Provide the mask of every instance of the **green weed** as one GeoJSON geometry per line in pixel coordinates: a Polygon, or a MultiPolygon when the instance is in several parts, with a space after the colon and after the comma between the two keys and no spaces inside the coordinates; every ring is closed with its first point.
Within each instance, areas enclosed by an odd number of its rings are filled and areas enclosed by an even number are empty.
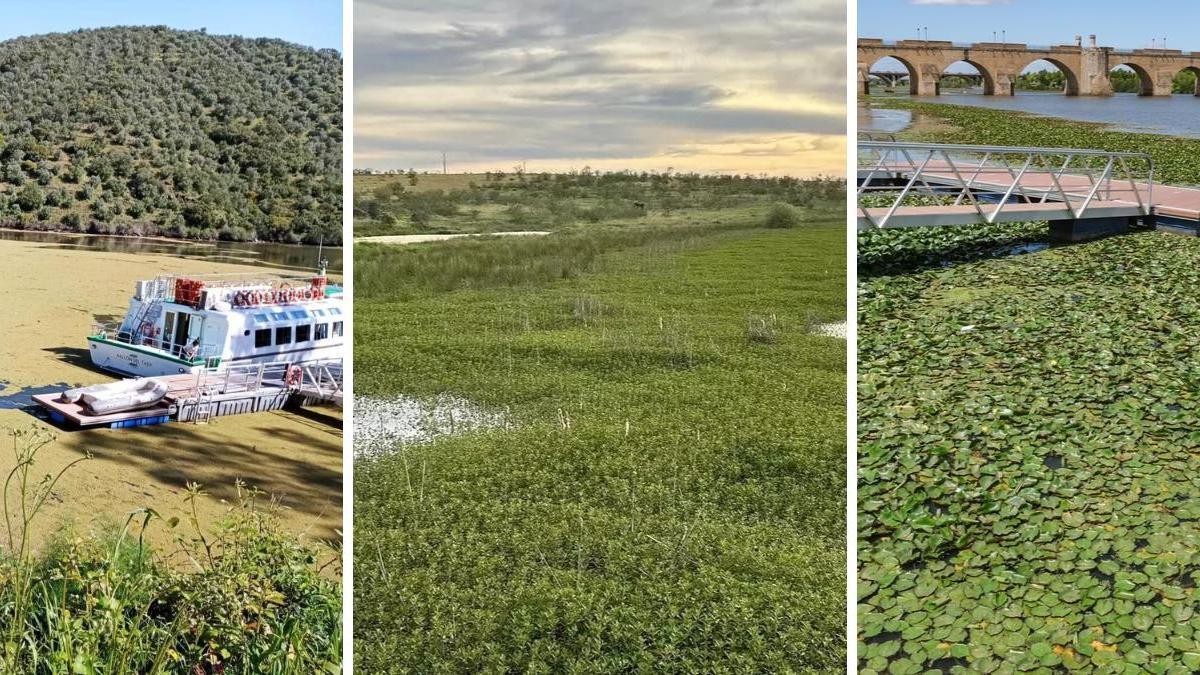
{"type": "Polygon", "coordinates": [[[844,666],[844,342],[779,329],[769,350],[747,342],[747,316],[778,317],[779,325],[802,325],[808,315],[844,317],[844,222],[837,210],[813,211],[811,228],[762,229],[765,204],[725,209],[718,217],[726,222],[692,227],[607,228],[519,241],[456,242],[403,251],[361,246],[372,291],[356,300],[356,380],[359,393],[375,397],[456,395],[508,413],[509,428],[447,437],[356,463],[355,639],[357,668],[406,672],[806,671],[844,666]]]}
{"type": "Polygon", "coordinates": [[[189,486],[186,499],[192,514],[182,526],[178,518],[164,519],[149,508],[130,513],[121,528],[109,537],[65,536],[36,557],[27,544],[30,529],[59,477],[77,462],[39,480],[32,474],[38,451],[48,440],[35,432],[10,431],[15,462],[4,489],[8,530],[8,548],[0,557],[0,629],[4,636],[0,671],[14,673],[130,674],[135,673],[337,673],[341,669],[340,590],[336,583],[321,577],[315,553],[281,530],[270,512],[258,507],[256,494],[238,485],[239,500],[211,531],[195,516],[194,501],[201,494],[199,486],[189,486]],[[168,553],[156,553],[142,539],[145,529],[153,526],[171,529],[176,548],[168,553]]]}

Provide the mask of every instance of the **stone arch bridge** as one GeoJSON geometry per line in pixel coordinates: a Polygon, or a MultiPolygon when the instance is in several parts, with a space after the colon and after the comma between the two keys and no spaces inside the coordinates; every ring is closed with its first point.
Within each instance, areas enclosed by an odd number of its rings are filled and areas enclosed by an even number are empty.
{"type": "Polygon", "coordinates": [[[1095,46],[1095,36],[1090,36],[1090,44],[1086,47],[1078,37],[1075,44],[1046,47],[1032,47],[1024,44],[987,42],[968,44],[958,44],[948,41],[910,40],[888,41],[872,38],[859,38],[857,42],[857,63],[859,92],[870,94],[872,65],[886,57],[895,58],[907,68],[910,94],[922,96],[936,96],[940,91],[940,81],[949,66],[958,62],[966,62],[979,70],[985,95],[1008,96],[1013,94],[1018,76],[1030,64],[1039,60],[1048,61],[1064,73],[1066,81],[1065,94],[1084,96],[1106,96],[1114,94],[1109,77],[1111,69],[1124,65],[1132,69],[1139,78],[1141,96],[1171,96],[1174,77],[1181,71],[1189,70],[1197,74],[1196,96],[1200,96],[1200,52],[1159,49],[1120,50],[1095,46]]]}

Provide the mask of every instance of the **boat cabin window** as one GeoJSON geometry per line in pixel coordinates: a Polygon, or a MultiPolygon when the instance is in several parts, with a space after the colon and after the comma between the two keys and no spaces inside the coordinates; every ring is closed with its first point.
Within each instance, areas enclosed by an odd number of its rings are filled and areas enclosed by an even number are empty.
{"type": "Polygon", "coordinates": [[[307,324],[295,326],[295,339],[296,343],[309,341],[311,337],[311,326],[307,324]]]}
{"type": "Polygon", "coordinates": [[[271,329],[259,329],[255,331],[255,347],[259,348],[271,346],[271,329]]]}
{"type": "Polygon", "coordinates": [[[315,324],[315,331],[314,340],[321,340],[329,338],[328,328],[329,330],[329,325],[325,323],[315,324]]]}
{"type": "Polygon", "coordinates": [[[333,323],[333,335],[336,337],[341,337],[343,334],[343,322],[339,321],[333,323]]]}
{"type": "Polygon", "coordinates": [[[278,345],[288,344],[292,342],[292,328],[289,326],[282,326],[275,329],[275,344],[278,345]]]}

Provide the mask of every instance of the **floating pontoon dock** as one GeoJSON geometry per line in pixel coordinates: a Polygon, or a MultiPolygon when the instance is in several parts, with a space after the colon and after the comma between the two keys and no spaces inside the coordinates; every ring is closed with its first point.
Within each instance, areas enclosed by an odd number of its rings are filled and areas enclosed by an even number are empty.
{"type": "Polygon", "coordinates": [[[165,423],[170,421],[203,423],[215,417],[279,410],[290,404],[299,405],[322,403],[342,406],[342,364],[340,360],[301,363],[291,367],[287,364],[250,365],[206,370],[194,373],[141,379],[155,379],[166,384],[168,391],[160,401],[149,407],[100,415],[90,414],[81,404],[62,401],[61,394],[34,395],[33,399],[57,423],[80,428],[108,427],[123,428],[165,423]]]}

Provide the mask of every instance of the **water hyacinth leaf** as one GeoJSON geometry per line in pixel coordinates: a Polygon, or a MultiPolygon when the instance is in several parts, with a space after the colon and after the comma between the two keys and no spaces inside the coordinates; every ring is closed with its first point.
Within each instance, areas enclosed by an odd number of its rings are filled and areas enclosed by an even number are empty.
{"type": "MultiPolygon", "coordinates": [[[[1046,224],[1018,224],[975,229],[931,228],[929,233],[871,233],[860,238],[859,317],[859,396],[859,445],[859,498],[877,513],[905,514],[894,519],[860,518],[858,549],[864,559],[894,558],[901,569],[917,570],[908,583],[880,587],[862,602],[875,607],[905,605],[900,599],[954,598],[953,604],[978,603],[929,623],[929,629],[962,628],[974,649],[959,657],[968,671],[994,670],[1001,661],[1015,668],[1105,669],[1110,672],[1197,667],[1197,580],[1188,571],[1200,563],[1200,490],[1193,476],[1199,441],[1200,375],[1193,341],[1181,326],[1200,325],[1200,306],[1194,290],[1200,282],[1200,241],[1149,231],[1010,257],[996,256],[997,242],[1038,240],[1046,224]]],[[[911,625],[904,639],[922,640],[911,625]]],[[[935,670],[933,659],[918,665],[935,670]]]]}

